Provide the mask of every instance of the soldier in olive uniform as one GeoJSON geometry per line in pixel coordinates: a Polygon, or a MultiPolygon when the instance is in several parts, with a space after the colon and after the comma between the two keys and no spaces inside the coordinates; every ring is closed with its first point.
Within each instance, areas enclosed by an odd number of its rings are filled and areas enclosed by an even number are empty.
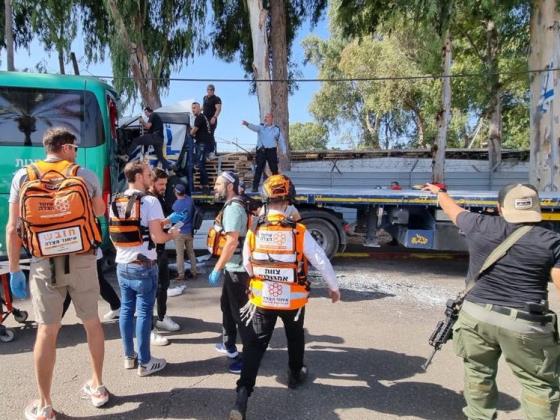
{"type": "Polygon", "coordinates": [[[498,208],[500,216],[484,215],[467,211],[457,205],[444,190],[437,186],[429,184],[424,189],[436,194],[443,210],[465,235],[470,253],[469,278],[474,278],[491,252],[515,230],[521,226],[530,224],[535,226],[520,238],[501,259],[480,275],[474,286],[468,293],[457,321],[454,326],[453,337],[455,352],[464,359],[465,382],[464,394],[467,404],[463,411],[469,419],[493,419],[497,417],[496,408],[498,393],[496,381],[499,360],[502,354],[522,387],[522,408],[527,419],[555,419],[560,399],[559,379],[560,361],[560,348],[554,313],[548,310],[547,297],[547,287],[550,280],[560,289],[560,234],[535,225],[542,220],[539,197],[535,188],[527,184],[512,184],[500,190],[498,208]]]}

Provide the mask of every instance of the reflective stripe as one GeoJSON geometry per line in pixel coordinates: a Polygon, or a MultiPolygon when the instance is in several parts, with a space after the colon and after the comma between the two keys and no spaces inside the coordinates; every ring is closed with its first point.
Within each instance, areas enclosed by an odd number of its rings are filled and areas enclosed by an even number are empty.
{"type": "MultiPolygon", "coordinates": [[[[308,298],[309,294],[309,292],[292,292],[291,294],[291,298],[294,299],[303,299],[308,298]]],[[[250,288],[253,295],[257,297],[261,297],[262,293],[261,289],[250,288]]]]}
{"type": "Polygon", "coordinates": [[[296,253],[285,254],[281,254],[265,253],[261,252],[253,251],[251,255],[253,260],[257,260],[265,262],[271,264],[270,260],[272,259],[273,261],[290,263],[294,263],[297,261],[297,257],[296,253]]]}

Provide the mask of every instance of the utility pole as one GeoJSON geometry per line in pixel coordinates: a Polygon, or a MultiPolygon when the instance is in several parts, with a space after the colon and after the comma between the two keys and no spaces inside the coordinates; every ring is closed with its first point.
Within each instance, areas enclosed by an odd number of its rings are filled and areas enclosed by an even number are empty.
{"type": "Polygon", "coordinates": [[[548,71],[530,73],[530,89],[531,93],[530,114],[530,182],[541,191],[560,191],[560,103],[555,103],[556,96],[560,94],[559,75],[558,70],[560,62],[557,50],[560,46],[559,38],[560,34],[560,14],[555,0],[535,0],[533,4],[533,11],[530,24],[531,48],[529,59],[529,69],[534,70],[547,69],[548,71]]]}

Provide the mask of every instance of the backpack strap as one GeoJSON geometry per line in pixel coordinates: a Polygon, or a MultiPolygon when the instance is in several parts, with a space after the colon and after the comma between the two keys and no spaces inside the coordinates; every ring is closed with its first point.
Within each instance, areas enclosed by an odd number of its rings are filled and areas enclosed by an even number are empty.
{"type": "Polygon", "coordinates": [[[32,181],[40,178],[41,174],[39,169],[36,164],[32,163],[26,166],[27,177],[29,181],[32,181]]]}
{"type": "MultiPolygon", "coordinates": [[[[144,195],[144,194],[134,192],[129,198],[125,211],[125,219],[129,218],[132,212],[132,209],[135,204],[137,200],[140,200],[140,206],[141,204],[141,199],[144,195]]],[[[138,215],[138,219],[140,220],[140,215],[138,215]]]]}
{"type": "Polygon", "coordinates": [[[79,165],[73,163],[67,167],[65,176],[69,177],[73,177],[77,176],[77,173],[80,167],[79,165]]]}

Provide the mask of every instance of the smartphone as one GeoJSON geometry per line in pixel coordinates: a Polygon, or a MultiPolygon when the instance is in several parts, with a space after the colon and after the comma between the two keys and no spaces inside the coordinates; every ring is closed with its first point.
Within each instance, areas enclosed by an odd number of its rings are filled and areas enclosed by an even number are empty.
{"type": "Polygon", "coordinates": [[[177,231],[181,229],[181,228],[184,224],[184,222],[180,222],[182,221],[178,222],[171,227],[170,230],[177,230],[177,231]]]}

